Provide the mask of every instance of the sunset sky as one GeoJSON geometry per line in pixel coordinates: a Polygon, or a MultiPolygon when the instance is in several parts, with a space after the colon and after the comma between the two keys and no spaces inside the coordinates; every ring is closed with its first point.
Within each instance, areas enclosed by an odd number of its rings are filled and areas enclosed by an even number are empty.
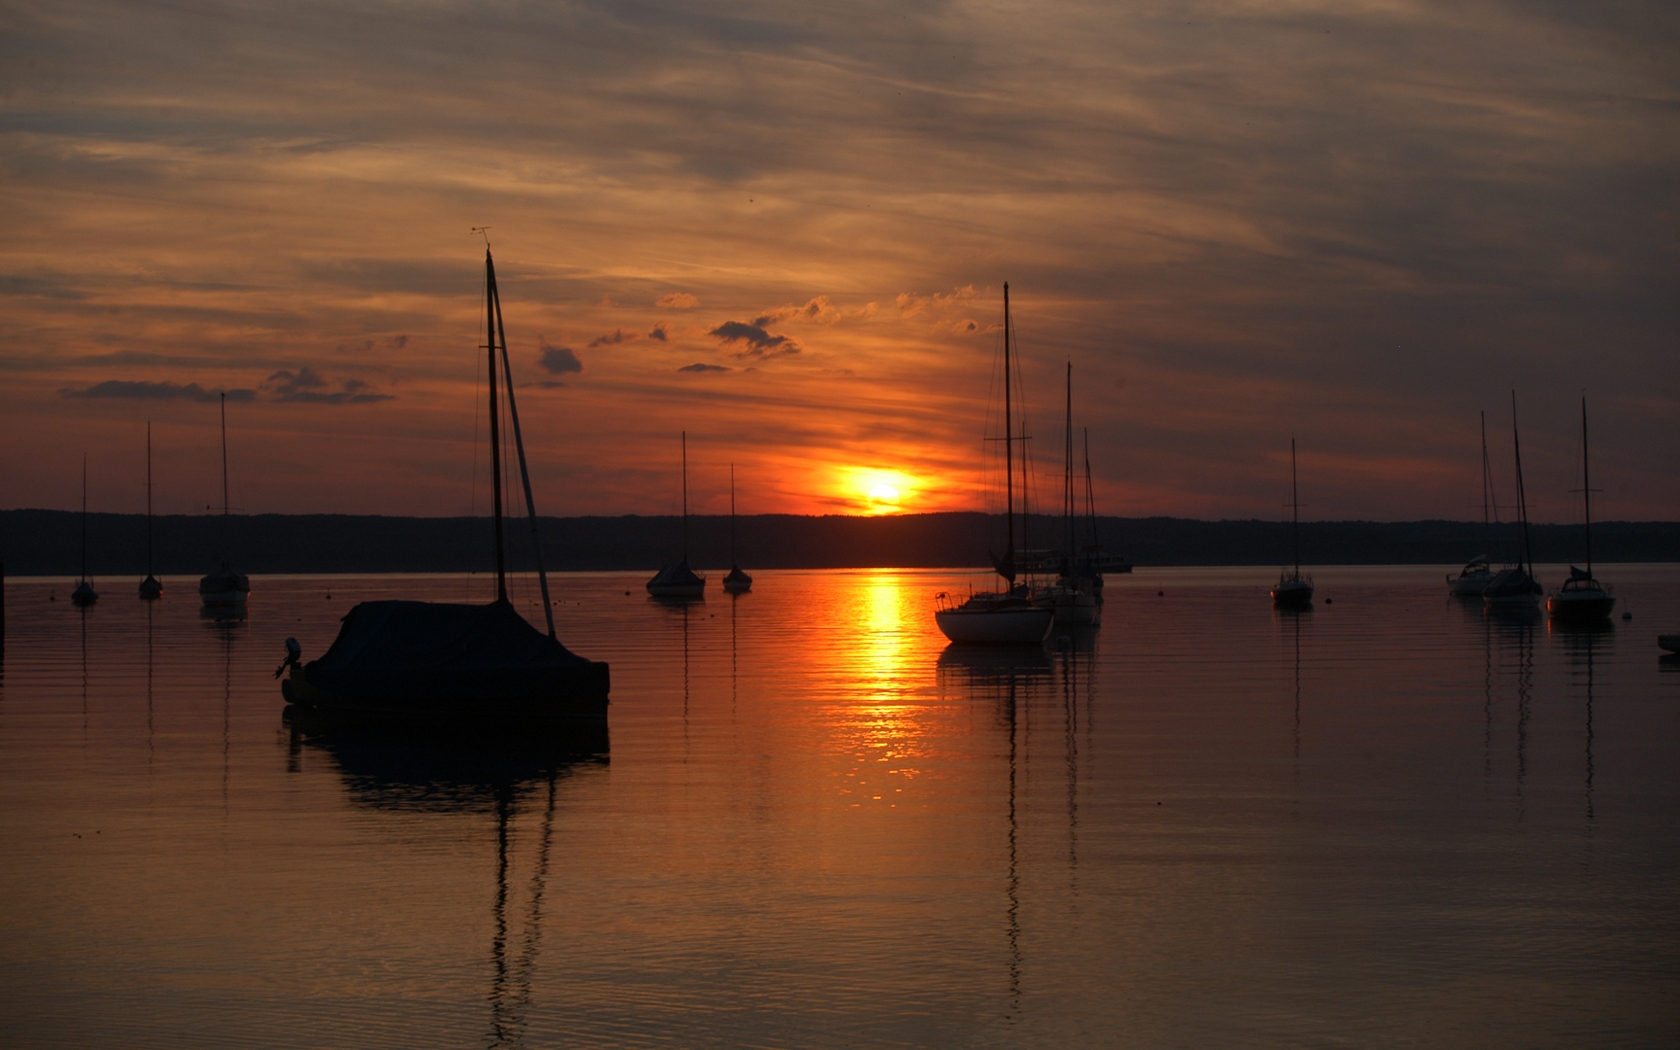
{"type": "Polygon", "coordinates": [[[199,512],[219,500],[217,394],[227,390],[235,510],[453,515],[485,510],[481,327],[483,242],[470,228],[490,226],[539,511],[551,515],[677,512],[679,433],[688,431],[692,508],[724,514],[732,462],[743,514],[995,509],[981,464],[1004,282],[1010,283],[1043,505],[1060,487],[1063,368],[1073,362],[1076,424],[1089,427],[1099,509],[1106,514],[1276,518],[1287,513],[1290,436],[1298,438],[1304,518],[1480,518],[1478,410],[1486,409],[1501,503],[1513,500],[1509,390],[1517,388],[1530,509],[1543,522],[1578,518],[1580,396],[1591,412],[1595,518],[1680,518],[1680,8],[1670,3],[991,3],[515,2],[158,4],[19,0],[0,12],[0,507],[77,508],[84,452],[93,511],[144,510],[144,425],[153,421],[158,512],[199,512]]]}

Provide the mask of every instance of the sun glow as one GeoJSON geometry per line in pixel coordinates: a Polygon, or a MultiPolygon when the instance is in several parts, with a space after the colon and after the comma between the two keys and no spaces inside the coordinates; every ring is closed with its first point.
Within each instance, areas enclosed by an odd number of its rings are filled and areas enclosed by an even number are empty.
{"type": "Polygon", "coordinates": [[[914,497],[920,486],[914,478],[902,471],[864,468],[850,469],[846,488],[855,494],[863,514],[878,515],[898,513],[905,509],[905,504],[914,497]]]}

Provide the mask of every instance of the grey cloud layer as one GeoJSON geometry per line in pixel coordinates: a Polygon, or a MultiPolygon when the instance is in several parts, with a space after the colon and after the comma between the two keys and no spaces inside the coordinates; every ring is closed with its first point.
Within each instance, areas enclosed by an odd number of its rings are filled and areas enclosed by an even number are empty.
{"type": "MultiPolygon", "coordinates": [[[[604,3],[481,5],[306,4],[244,9],[190,1],[165,7],[75,1],[11,5],[0,38],[0,165],[19,215],[0,236],[0,297],[50,310],[71,304],[116,329],[169,316],[281,335],[303,321],[342,332],[425,332],[434,319],[410,301],[463,295],[459,265],[393,254],[316,212],[321,184],[350,199],[396,196],[408,216],[442,213],[457,227],[535,213],[575,217],[558,262],[526,272],[500,265],[506,287],[577,296],[617,263],[643,283],[640,302],[736,317],[709,332],[745,358],[796,348],[758,308],[842,287],[850,303],[1007,280],[1048,302],[1028,352],[1168,375],[1187,389],[1258,380],[1349,405],[1374,388],[1421,413],[1466,420],[1514,380],[1561,395],[1589,383],[1622,403],[1632,429],[1653,434],[1647,468],[1680,455],[1680,440],[1656,424],[1680,410],[1673,280],[1680,254],[1680,7],[1653,1],[1602,7],[1548,3],[1241,4],[1235,3],[872,4],[604,3]],[[41,262],[39,245],[61,227],[56,191],[80,201],[182,197],[183,214],[214,216],[187,234],[163,211],[72,267],[41,262]],[[231,274],[196,268],[182,242],[275,245],[231,274]],[[219,296],[305,283],[320,300],[307,308],[284,297],[218,308],[219,296]],[[136,290],[161,286],[196,298],[136,304],[136,290]],[[594,270],[571,259],[593,235],[594,270]]],[[[676,341],[649,316],[614,334],[648,333],[635,350],[676,341]]],[[[1224,418],[1212,424],[1225,444],[1273,440],[1224,418]]],[[[9,354],[44,326],[0,320],[9,354]]],[[[373,396],[371,391],[297,386],[289,397],[373,396]]],[[[581,369],[574,353],[569,359],[540,360],[551,376],[581,369]]]]}

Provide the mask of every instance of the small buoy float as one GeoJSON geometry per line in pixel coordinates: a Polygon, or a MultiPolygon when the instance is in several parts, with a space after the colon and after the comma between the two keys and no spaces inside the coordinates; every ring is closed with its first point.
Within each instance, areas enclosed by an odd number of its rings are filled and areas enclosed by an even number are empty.
{"type": "Polygon", "coordinates": [[[1164,597],[1164,590],[1159,590],[1158,592],[1158,596],[1160,596],[1164,597]]]}
{"type": "Polygon", "coordinates": [[[1333,599],[1327,598],[1326,597],[1325,602],[1326,605],[1333,604],[1333,599]]]}

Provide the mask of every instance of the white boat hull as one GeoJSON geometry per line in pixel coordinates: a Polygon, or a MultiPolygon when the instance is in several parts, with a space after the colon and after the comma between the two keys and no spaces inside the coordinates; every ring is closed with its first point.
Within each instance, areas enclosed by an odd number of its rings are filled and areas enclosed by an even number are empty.
{"type": "Polygon", "coordinates": [[[943,634],[952,642],[962,644],[1041,644],[1048,635],[1054,620],[1054,610],[1027,606],[1022,608],[972,610],[961,608],[935,611],[936,622],[943,634]]]}
{"type": "Polygon", "coordinates": [[[1042,608],[1052,609],[1054,622],[1060,623],[1089,625],[1099,623],[1101,611],[1101,599],[1093,592],[1066,587],[1056,586],[1045,590],[1035,604],[1042,608]]]}
{"type": "Polygon", "coordinates": [[[1463,574],[1457,577],[1448,577],[1449,591],[1451,595],[1468,597],[1479,596],[1494,579],[1496,574],[1489,572],[1481,573],[1463,574]]]}

